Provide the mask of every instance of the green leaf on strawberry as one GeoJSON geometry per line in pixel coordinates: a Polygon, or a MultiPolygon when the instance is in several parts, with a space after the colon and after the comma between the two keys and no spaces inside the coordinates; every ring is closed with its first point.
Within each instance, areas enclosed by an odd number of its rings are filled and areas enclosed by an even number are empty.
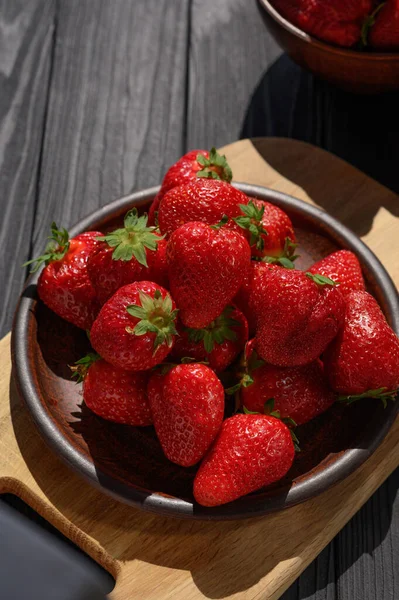
{"type": "Polygon", "coordinates": [[[209,158],[206,158],[203,154],[198,154],[196,160],[202,166],[201,170],[196,173],[197,177],[204,178],[218,179],[230,183],[232,179],[232,171],[225,156],[218,153],[214,147],[209,151],[209,158]]]}
{"type": "Polygon", "coordinates": [[[267,231],[263,226],[261,221],[264,214],[264,206],[259,207],[255,205],[253,201],[250,200],[247,205],[240,204],[239,207],[244,216],[235,217],[233,219],[238,226],[249,231],[250,235],[250,246],[256,246],[257,249],[261,251],[264,249],[264,241],[261,235],[268,235],[267,231]]]}
{"type": "Polygon", "coordinates": [[[282,254],[279,256],[266,256],[261,259],[263,263],[264,262],[270,264],[277,264],[286,268],[291,269],[295,269],[294,261],[300,256],[296,254],[295,255],[295,251],[298,245],[299,244],[294,243],[290,238],[286,237],[282,254]]]}
{"type": "Polygon", "coordinates": [[[148,228],[147,223],[148,218],[146,214],[139,216],[136,208],[134,208],[126,214],[124,221],[124,227],[116,230],[106,235],[96,238],[100,241],[106,242],[114,251],[111,257],[115,260],[129,261],[134,257],[143,266],[147,267],[146,249],[153,251],[157,250],[157,245],[163,237],[155,233],[156,228],[152,226],[148,228]]]}
{"type": "Polygon", "coordinates": [[[101,358],[99,354],[94,352],[91,352],[74,363],[74,366],[70,366],[72,373],[71,377],[76,379],[76,383],[79,383],[83,381],[86,375],[88,370],[92,364],[101,358]]]}
{"type": "Polygon", "coordinates": [[[25,262],[22,266],[34,265],[30,272],[35,274],[43,264],[47,265],[52,262],[62,259],[68,251],[70,246],[69,236],[68,231],[64,228],[59,230],[55,222],[52,222],[51,227],[51,236],[48,237],[48,242],[45,248],[44,254],[38,257],[25,262]]]}
{"type": "Polygon", "coordinates": [[[221,315],[214,320],[206,327],[202,329],[187,328],[189,340],[197,343],[202,342],[207,353],[211,353],[213,351],[215,344],[222,344],[225,340],[229,340],[233,341],[237,339],[237,333],[230,328],[239,326],[242,324],[230,316],[234,309],[232,306],[228,306],[224,310],[221,315]]]}
{"type": "Polygon", "coordinates": [[[388,407],[387,406],[387,400],[391,400],[394,401],[398,392],[398,390],[387,391],[387,387],[383,387],[373,390],[369,390],[363,393],[356,395],[341,395],[338,397],[338,401],[349,405],[361,399],[368,398],[376,398],[382,401],[384,408],[388,407]]]}
{"type": "Polygon", "coordinates": [[[323,276],[319,274],[313,274],[309,272],[306,272],[305,275],[315,283],[320,286],[336,286],[339,282],[334,281],[331,279],[327,277],[323,276]]]}
{"type": "Polygon", "coordinates": [[[172,347],[173,336],[178,334],[174,323],[177,317],[178,309],[173,310],[172,299],[168,293],[163,299],[161,292],[157,290],[152,297],[142,292],[139,295],[141,305],[129,305],[126,309],[129,314],[139,320],[133,329],[129,327],[125,328],[127,332],[137,336],[142,336],[149,332],[155,333],[154,346],[154,355],[161,344],[166,343],[167,347],[172,347]]]}

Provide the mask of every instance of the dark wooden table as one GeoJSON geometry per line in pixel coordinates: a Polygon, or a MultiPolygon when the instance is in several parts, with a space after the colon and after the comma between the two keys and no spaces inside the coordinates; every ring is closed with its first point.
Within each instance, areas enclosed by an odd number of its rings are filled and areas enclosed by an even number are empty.
{"type": "MultiPolygon", "coordinates": [[[[19,266],[42,249],[52,220],[67,227],[97,208],[130,191],[158,184],[167,167],[189,148],[221,146],[244,136],[286,136],[305,140],[332,151],[391,188],[399,191],[399,94],[365,98],[347,94],[313,78],[294,65],[267,34],[256,0],[0,0],[0,203],[2,214],[0,225],[1,252],[0,285],[4,299],[0,322],[2,336],[10,329],[13,312],[27,272],[19,266]]],[[[399,472],[395,472],[282,598],[286,600],[393,600],[399,598],[399,472]]]]}

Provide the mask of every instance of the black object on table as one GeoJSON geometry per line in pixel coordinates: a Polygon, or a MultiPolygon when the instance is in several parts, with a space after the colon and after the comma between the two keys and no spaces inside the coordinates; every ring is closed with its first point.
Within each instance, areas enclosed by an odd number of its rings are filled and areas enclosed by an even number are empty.
{"type": "MultiPolygon", "coordinates": [[[[334,152],[392,189],[399,191],[399,93],[367,98],[342,92],[302,71],[284,56],[265,30],[262,11],[254,0],[0,0],[0,204],[2,211],[0,226],[1,261],[0,282],[3,298],[0,326],[2,336],[10,329],[13,311],[27,273],[19,265],[42,251],[52,219],[66,228],[102,205],[133,190],[158,184],[168,166],[188,149],[221,146],[242,137],[267,135],[295,137],[334,152]]],[[[394,473],[282,597],[286,600],[396,600],[399,596],[399,471],[394,473]]],[[[0,564],[7,549],[0,544],[0,564]]]]}

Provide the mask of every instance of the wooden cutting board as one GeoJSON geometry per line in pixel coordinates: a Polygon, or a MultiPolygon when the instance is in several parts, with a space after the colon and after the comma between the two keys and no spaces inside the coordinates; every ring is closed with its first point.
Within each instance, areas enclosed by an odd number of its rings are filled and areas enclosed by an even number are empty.
{"type": "MultiPolygon", "coordinates": [[[[315,499],[282,512],[261,518],[238,522],[206,523],[157,517],[121,504],[96,490],[72,472],[46,447],[18,399],[11,375],[9,335],[0,342],[0,493],[9,492],[16,494],[102,565],[117,579],[112,600],[136,598],[143,600],[194,600],[205,598],[252,600],[277,599],[348,521],[399,464],[399,424],[398,420],[375,454],[353,475],[315,499]]],[[[288,193],[324,208],[358,233],[380,258],[398,285],[399,281],[399,262],[395,259],[399,245],[398,197],[346,163],[326,152],[298,141],[268,138],[256,140],[243,140],[223,148],[237,180],[268,186],[288,193]]]]}

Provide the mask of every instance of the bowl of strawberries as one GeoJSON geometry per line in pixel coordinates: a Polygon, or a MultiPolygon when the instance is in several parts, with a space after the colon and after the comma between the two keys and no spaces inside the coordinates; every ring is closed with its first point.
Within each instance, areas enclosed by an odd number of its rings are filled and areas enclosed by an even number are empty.
{"type": "Polygon", "coordinates": [[[80,222],[69,232],[52,224],[50,241],[42,256],[30,261],[33,273],[22,293],[15,317],[12,336],[12,358],[17,388],[43,438],[68,464],[97,487],[125,502],[156,513],[199,519],[239,519],[279,510],[313,497],[353,472],[377,447],[395,419],[398,405],[394,401],[399,383],[399,299],[394,284],[377,258],[352,232],[322,210],[274,190],[246,184],[231,184],[232,174],[225,158],[214,151],[190,151],[167,171],[161,187],[141,191],[111,203],[80,222]]]}
{"type": "Polygon", "coordinates": [[[264,19],[266,26],[277,42],[290,56],[296,62],[316,75],[348,91],[359,93],[377,93],[399,89],[399,0],[386,0],[382,2],[375,0],[332,0],[328,2],[321,0],[259,0],[264,10],[264,19]]]}

